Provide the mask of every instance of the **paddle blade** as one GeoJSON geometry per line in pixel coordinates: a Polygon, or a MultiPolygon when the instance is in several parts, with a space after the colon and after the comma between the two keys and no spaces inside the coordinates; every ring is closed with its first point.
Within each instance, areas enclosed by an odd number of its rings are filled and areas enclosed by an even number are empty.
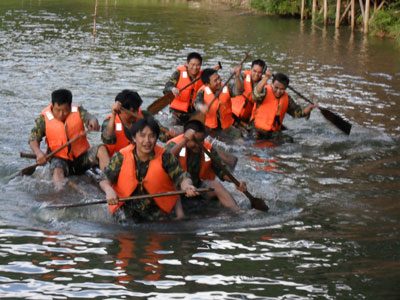
{"type": "Polygon", "coordinates": [[[35,171],[36,167],[40,164],[34,164],[36,165],[32,165],[25,168],[20,171],[20,175],[24,175],[28,176],[32,175],[35,171]]]}
{"type": "Polygon", "coordinates": [[[160,98],[156,100],[150,105],[147,107],[147,111],[151,113],[152,115],[156,114],[164,108],[171,103],[174,98],[174,96],[172,92],[169,92],[160,98]]]}
{"type": "Polygon", "coordinates": [[[238,158],[232,154],[226,152],[220,149],[216,149],[217,152],[219,156],[223,162],[228,168],[231,172],[233,172],[235,168],[238,158]]]}
{"type": "Polygon", "coordinates": [[[327,109],[319,107],[320,110],[323,116],[329,121],[346,134],[349,135],[351,130],[352,125],[348,122],[338,115],[334,113],[327,109]]]}
{"type": "Polygon", "coordinates": [[[258,210],[268,212],[269,208],[261,198],[252,197],[250,200],[251,204],[251,207],[258,210]]]}

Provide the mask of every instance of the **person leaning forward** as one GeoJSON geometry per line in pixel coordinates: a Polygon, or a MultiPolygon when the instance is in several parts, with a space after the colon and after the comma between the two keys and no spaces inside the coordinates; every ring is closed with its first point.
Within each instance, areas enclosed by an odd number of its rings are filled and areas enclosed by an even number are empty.
{"type": "Polygon", "coordinates": [[[267,84],[268,79],[272,76],[272,71],[268,68],[265,73],[265,77],[258,83],[253,95],[256,105],[254,108],[251,119],[252,119],[257,137],[261,139],[268,139],[281,140],[281,135],[282,125],[286,112],[294,118],[301,118],[305,117],[309,118],[312,109],[318,107],[318,103],[310,104],[304,109],[300,106],[287,94],[286,90],[289,84],[289,79],[284,73],[276,73],[273,77],[271,84],[267,84]]]}
{"type": "MultiPolygon", "coordinates": [[[[40,148],[40,142],[45,136],[48,147],[48,153],[55,150],[77,136],[85,130],[85,124],[89,131],[95,130],[99,130],[99,124],[96,118],[90,114],[81,106],[72,104],[72,93],[66,89],[59,89],[52,92],[51,97],[53,102],[43,110],[40,116],[35,120],[35,124],[31,131],[29,142],[30,147],[36,155],[38,164],[44,165],[47,161],[46,154],[40,148]]],[[[85,135],[53,156],[50,161],[50,167],[53,173],[53,180],[57,190],[61,189],[64,184],[64,177],[75,174],[81,174],[88,169],[95,166],[100,165],[100,169],[104,169],[104,166],[108,163],[109,157],[106,147],[102,145],[91,147],[85,135]]]]}
{"type": "MultiPolygon", "coordinates": [[[[175,119],[175,122],[179,125],[183,125],[192,115],[195,110],[194,107],[193,102],[198,90],[203,84],[200,77],[202,72],[201,68],[202,62],[202,58],[200,54],[196,52],[192,52],[188,54],[185,65],[178,66],[165,85],[163,92],[165,94],[171,91],[175,97],[170,105],[170,110],[175,119]],[[195,80],[198,80],[181,91],[179,90],[181,89],[189,84],[195,80]]],[[[214,69],[219,70],[219,64],[214,69]]]]}
{"type": "MultiPolygon", "coordinates": [[[[143,101],[137,91],[126,89],[117,94],[115,101],[111,106],[111,113],[103,122],[101,129],[101,137],[102,141],[106,146],[109,152],[110,157],[116,152],[130,144],[132,140],[131,132],[133,124],[140,118],[152,116],[148,111],[142,111],[141,106],[143,101]]],[[[178,135],[174,132],[167,129],[161,132],[159,137],[160,141],[165,142],[170,138],[178,135]]]]}
{"type": "Polygon", "coordinates": [[[197,189],[193,186],[192,181],[187,173],[183,170],[175,156],[156,144],[160,130],[159,126],[152,117],[146,117],[137,121],[134,125],[132,131],[132,136],[135,143],[128,146],[115,153],[104,170],[100,186],[105,193],[111,214],[115,216],[117,220],[122,221],[127,218],[132,219],[136,222],[153,221],[165,220],[170,218],[171,211],[175,206],[175,212],[178,219],[183,217],[183,211],[178,196],[169,196],[122,202],[117,201],[119,198],[140,195],[169,192],[175,190],[175,187],[179,187],[186,192],[186,196],[190,197],[198,195],[197,189]]]}
{"type": "Polygon", "coordinates": [[[232,110],[233,116],[238,126],[240,126],[241,121],[248,123],[250,119],[253,109],[254,104],[253,95],[253,91],[258,83],[262,78],[264,68],[266,67],[266,63],[262,59],[257,59],[252,62],[250,70],[246,70],[241,72],[240,77],[244,90],[242,94],[238,96],[232,98],[232,110]]]}
{"type": "MultiPolygon", "coordinates": [[[[221,180],[231,182],[230,178],[212,162],[211,158],[206,155],[198,143],[202,144],[206,148],[218,159],[219,159],[218,153],[213,148],[209,142],[204,140],[206,136],[206,129],[203,123],[197,120],[191,120],[184,125],[184,133],[168,141],[166,145],[166,149],[175,155],[179,160],[185,171],[189,172],[194,184],[198,188],[203,187],[214,188],[214,191],[207,194],[208,198],[216,197],[223,206],[231,209],[234,211],[238,211],[239,207],[230,193],[225,188],[220,181],[216,180],[216,174],[221,180]]],[[[240,182],[240,186],[236,188],[241,191],[245,191],[246,187],[244,182],[240,182]]]]}
{"type": "Polygon", "coordinates": [[[212,137],[218,135],[222,132],[232,128],[234,121],[232,114],[232,106],[231,97],[239,95],[243,90],[241,80],[240,81],[241,65],[234,67],[235,81],[231,84],[224,86],[223,87],[221,78],[215,69],[208,68],[204,70],[201,76],[204,85],[199,90],[196,96],[195,103],[196,109],[205,114],[205,126],[212,137]],[[215,97],[215,94],[222,88],[221,92],[212,104],[211,103],[215,97]]]}

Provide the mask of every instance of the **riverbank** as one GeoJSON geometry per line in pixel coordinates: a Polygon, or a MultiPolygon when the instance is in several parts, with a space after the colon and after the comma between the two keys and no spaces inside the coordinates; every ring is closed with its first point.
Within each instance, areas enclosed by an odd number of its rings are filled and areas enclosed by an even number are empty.
{"type": "MultiPolygon", "coordinates": [[[[391,4],[374,7],[370,16],[369,27],[369,34],[377,37],[394,39],[400,43],[400,3],[391,3],[391,4]]],[[[297,1],[283,0],[279,1],[263,0],[218,0],[233,7],[255,12],[263,13],[273,15],[278,15],[282,17],[290,17],[300,19],[300,10],[301,2],[297,1]]],[[[328,8],[327,19],[328,26],[335,26],[335,4],[331,4],[328,8]]],[[[355,22],[357,30],[363,31],[363,25],[362,12],[359,11],[355,22]]],[[[317,25],[323,25],[324,23],[321,9],[320,12],[315,16],[314,21],[317,25]]],[[[311,19],[312,15],[311,8],[305,7],[305,19],[311,19]]],[[[343,26],[348,26],[349,18],[343,18],[343,26]]]]}

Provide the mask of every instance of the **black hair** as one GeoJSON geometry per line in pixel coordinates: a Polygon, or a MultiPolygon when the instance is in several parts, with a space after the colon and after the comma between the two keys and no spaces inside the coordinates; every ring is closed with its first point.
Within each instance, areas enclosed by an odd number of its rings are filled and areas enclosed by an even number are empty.
{"type": "Polygon", "coordinates": [[[264,60],[258,59],[257,59],[253,61],[251,65],[252,68],[254,65],[258,65],[262,67],[263,71],[265,67],[266,68],[267,66],[264,60]]]}
{"type": "Polygon", "coordinates": [[[70,107],[72,103],[72,94],[70,90],[66,89],[57,89],[59,90],[54,90],[51,95],[52,103],[53,107],[56,102],[59,105],[68,104],[70,107]]]}
{"type": "Polygon", "coordinates": [[[192,129],[196,132],[202,133],[206,133],[206,128],[204,124],[201,121],[197,120],[191,120],[187,122],[186,122],[184,126],[184,132],[185,132],[190,129],[192,129]]]}
{"type": "Polygon", "coordinates": [[[143,131],[146,126],[148,126],[157,137],[158,139],[160,132],[160,128],[158,124],[152,116],[147,116],[141,119],[140,119],[134,123],[131,129],[131,133],[132,137],[135,137],[137,133],[143,131]]]}
{"type": "Polygon", "coordinates": [[[210,77],[215,73],[217,73],[217,70],[211,68],[208,68],[204,69],[201,75],[201,81],[205,84],[209,84],[210,82],[210,77]]]}
{"type": "Polygon", "coordinates": [[[187,62],[189,63],[191,59],[198,59],[200,61],[200,65],[202,62],[202,58],[200,54],[196,52],[192,52],[188,54],[187,58],[187,62]]]}
{"type": "Polygon", "coordinates": [[[115,101],[117,101],[121,102],[123,108],[130,110],[133,107],[134,111],[138,111],[143,101],[137,91],[128,89],[126,89],[116,95],[115,101]]]}
{"type": "Polygon", "coordinates": [[[288,87],[289,83],[289,79],[285,74],[281,73],[276,73],[273,75],[272,82],[275,82],[276,80],[285,85],[285,87],[288,87]]]}

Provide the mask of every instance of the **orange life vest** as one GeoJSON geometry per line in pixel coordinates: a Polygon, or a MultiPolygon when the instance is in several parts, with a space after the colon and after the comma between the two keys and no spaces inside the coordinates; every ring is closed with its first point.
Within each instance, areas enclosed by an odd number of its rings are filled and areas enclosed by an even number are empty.
{"type": "MultiPolygon", "coordinates": [[[[212,162],[210,158],[207,154],[202,151],[202,155],[200,171],[198,175],[201,180],[214,180],[215,178],[215,174],[212,169],[211,166],[212,166],[212,162]]],[[[186,147],[183,147],[180,152],[179,155],[179,161],[184,170],[187,171],[187,151],[186,147]]],[[[167,146],[170,142],[174,142],[176,144],[180,143],[183,139],[184,138],[184,134],[182,134],[170,140],[167,142],[167,146]]],[[[212,148],[212,146],[208,141],[204,141],[204,145],[210,152],[212,148]]]]}
{"type": "MultiPolygon", "coordinates": [[[[114,125],[114,130],[116,137],[116,143],[114,144],[105,144],[108,150],[110,157],[116,152],[130,144],[131,142],[127,137],[125,132],[124,127],[120,118],[119,115],[116,115],[114,125]]],[[[138,114],[143,118],[142,112],[140,107],[139,110],[138,114]]],[[[110,115],[106,117],[106,119],[110,119],[112,115],[110,115]]]]}
{"type": "MultiPolygon", "coordinates": [[[[77,136],[85,130],[84,124],[80,116],[78,105],[71,105],[71,111],[64,123],[55,118],[52,112],[53,105],[48,105],[40,114],[44,116],[45,122],[46,142],[50,150],[53,151],[65,144],[71,139],[77,136]]],[[[71,147],[66,147],[54,155],[54,156],[72,161],[91,147],[85,136],[83,136],[69,146],[71,147]]]]}
{"type": "Polygon", "coordinates": [[[253,89],[251,77],[251,70],[248,70],[244,71],[245,76],[244,81],[244,91],[241,96],[237,96],[232,98],[232,113],[236,116],[245,121],[247,121],[250,117],[252,113],[254,102],[252,95],[253,93],[253,89]]]}
{"type": "MultiPolygon", "coordinates": [[[[193,107],[193,102],[197,93],[199,89],[203,84],[201,80],[197,80],[195,83],[189,86],[182,90],[178,96],[174,98],[169,107],[184,112],[188,112],[189,107],[193,107]]],[[[182,65],[177,68],[180,72],[180,76],[176,86],[179,89],[181,89],[192,82],[188,74],[186,66],[182,65]]],[[[202,69],[196,77],[197,78],[201,77],[202,69]]]]}
{"type": "Polygon", "coordinates": [[[282,123],[288,108],[289,102],[289,98],[287,93],[285,92],[283,96],[279,99],[276,98],[273,92],[271,85],[266,85],[267,92],[265,97],[261,104],[256,108],[254,115],[254,124],[256,128],[261,129],[267,131],[281,131],[282,123]],[[274,121],[278,111],[278,105],[280,105],[280,109],[279,116],[280,124],[274,121]]]}
{"type": "MultiPolygon", "coordinates": [[[[176,190],[171,179],[162,167],[162,155],[166,150],[162,147],[156,145],[154,149],[155,153],[155,157],[149,162],[148,170],[145,177],[141,183],[146,191],[150,194],[159,193],[163,193],[176,190]]],[[[139,184],[140,184],[136,176],[136,169],[133,151],[136,145],[131,144],[121,150],[120,152],[123,156],[123,161],[117,181],[113,186],[114,189],[119,197],[122,198],[131,196],[139,184]]],[[[175,205],[176,201],[178,200],[178,196],[166,196],[162,197],[153,198],[156,203],[164,212],[169,213],[175,205]]],[[[109,205],[110,212],[112,214],[123,205],[124,202],[121,202],[117,205],[109,205]]]]}
{"type": "MultiPolygon", "coordinates": [[[[232,104],[230,95],[228,87],[224,86],[221,93],[219,94],[218,99],[215,100],[209,109],[206,115],[205,125],[208,127],[213,129],[218,127],[218,123],[217,112],[219,111],[220,116],[221,128],[225,129],[233,125],[234,120],[232,116],[232,104]]],[[[204,103],[208,105],[214,98],[214,94],[211,89],[207,86],[204,85],[199,89],[204,91],[204,103]]]]}

